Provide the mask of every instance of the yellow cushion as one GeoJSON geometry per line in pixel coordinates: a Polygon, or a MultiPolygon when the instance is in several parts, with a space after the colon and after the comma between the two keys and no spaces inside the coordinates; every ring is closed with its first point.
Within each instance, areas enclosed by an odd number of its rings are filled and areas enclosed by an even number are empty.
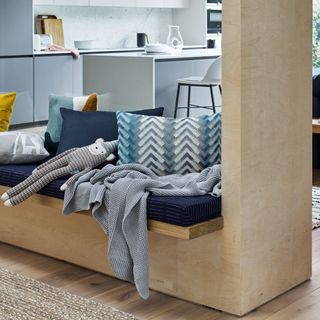
{"type": "Polygon", "coordinates": [[[16,94],[17,93],[14,92],[10,93],[0,94],[0,132],[7,131],[8,131],[9,126],[11,117],[13,111],[13,107],[15,102],[16,96],[16,94]]]}

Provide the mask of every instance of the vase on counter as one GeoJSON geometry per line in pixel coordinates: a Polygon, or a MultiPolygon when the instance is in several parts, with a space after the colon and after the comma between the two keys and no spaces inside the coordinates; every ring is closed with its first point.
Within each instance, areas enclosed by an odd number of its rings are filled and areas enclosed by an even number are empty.
{"type": "Polygon", "coordinates": [[[169,34],[167,40],[167,45],[169,46],[176,51],[182,51],[183,47],[183,39],[180,32],[180,28],[179,26],[169,25],[169,34]]]}

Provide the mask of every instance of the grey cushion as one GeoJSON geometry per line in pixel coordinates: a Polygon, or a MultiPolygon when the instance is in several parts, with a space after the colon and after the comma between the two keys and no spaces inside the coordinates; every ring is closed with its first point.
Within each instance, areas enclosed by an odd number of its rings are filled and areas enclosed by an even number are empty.
{"type": "Polygon", "coordinates": [[[11,131],[13,132],[6,132],[0,133],[0,164],[14,164],[31,163],[40,161],[48,157],[50,155],[44,147],[44,139],[39,135],[34,133],[11,131]]]}

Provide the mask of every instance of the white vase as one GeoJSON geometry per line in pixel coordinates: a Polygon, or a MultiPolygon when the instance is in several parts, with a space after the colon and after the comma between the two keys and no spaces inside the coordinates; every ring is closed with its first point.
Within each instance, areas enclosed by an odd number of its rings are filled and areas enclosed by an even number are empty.
{"type": "Polygon", "coordinates": [[[182,51],[183,49],[183,39],[180,32],[180,27],[178,26],[169,25],[169,34],[167,40],[167,45],[177,51],[182,51]]]}

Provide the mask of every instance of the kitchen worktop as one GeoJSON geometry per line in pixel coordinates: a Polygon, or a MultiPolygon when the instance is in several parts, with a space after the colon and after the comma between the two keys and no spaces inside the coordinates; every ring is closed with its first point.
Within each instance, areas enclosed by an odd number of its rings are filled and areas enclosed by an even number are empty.
{"type": "Polygon", "coordinates": [[[96,54],[96,56],[113,57],[129,57],[146,58],[148,57],[153,59],[158,62],[159,61],[166,61],[185,60],[213,58],[217,57],[221,55],[221,50],[215,49],[194,49],[192,50],[184,50],[180,53],[166,54],[157,53],[153,54],[147,54],[143,51],[135,52],[126,52],[110,53],[96,54]]]}
{"type": "MultiPolygon", "coordinates": [[[[135,47],[131,48],[101,48],[95,49],[79,50],[80,55],[91,54],[100,54],[119,53],[127,53],[140,52],[140,53],[144,52],[144,48],[138,47],[135,47]]],[[[36,56],[40,56],[59,55],[71,55],[71,51],[35,51],[34,54],[36,56]]],[[[184,47],[184,50],[198,49],[202,49],[205,47],[202,45],[190,45],[184,47]]]]}
{"type": "MultiPolygon", "coordinates": [[[[116,48],[112,49],[92,49],[82,50],[78,50],[81,55],[85,54],[106,53],[111,53],[130,52],[142,51],[145,49],[141,48],[131,48],[119,49],[116,48]]],[[[71,52],[69,51],[35,51],[34,54],[36,56],[58,55],[66,55],[70,54],[71,56],[71,52]]]]}

